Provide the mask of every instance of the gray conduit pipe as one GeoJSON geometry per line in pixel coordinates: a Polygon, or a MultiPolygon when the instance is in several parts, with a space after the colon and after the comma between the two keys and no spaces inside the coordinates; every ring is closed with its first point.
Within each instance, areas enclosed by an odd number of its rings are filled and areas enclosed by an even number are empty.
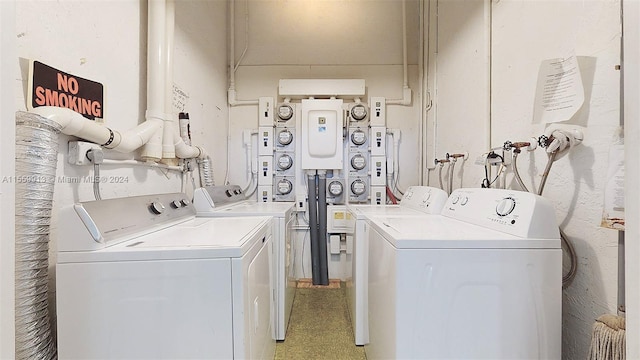
{"type": "Polygon", "coordinates": [[[48,308],[48,266],[50,223],[56,174],[58,142],[58,134],[62,126],[35,114],[20,111],[16,113],[16,153],[15,220],[15,349],[16,359],[57,359],[56,347],[52,338],[48,308]]]}
{"type": "Polygon", "coordinates": [[[318,213],[316,195],[316,179],[317,175],[309,173],[308,176],[308,201],[309,217],[310,239],[311,258],[312,270],[312,282],[315,286],[320,284],[320,266],[318,252],[318,234],[317,211],[318,213]]]}
{"type": "Polygon", "coordinates": [[[327,213],[326,190],[326,174],[322,171],[318,176],[318,195],[317,199],[318,205],[318,221],[319,225],[318,230],[318,247],[319,269],[319,277],[320,285],[329,285],[327,250],[327,213]]]}

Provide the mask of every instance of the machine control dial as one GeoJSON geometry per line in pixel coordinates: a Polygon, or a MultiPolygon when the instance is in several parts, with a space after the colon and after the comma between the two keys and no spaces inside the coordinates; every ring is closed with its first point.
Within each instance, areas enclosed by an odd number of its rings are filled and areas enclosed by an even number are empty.
{"type": "Polygon", "coordinates": [[[172,208],[177,209],[182,207],[180,200],[173,200],[170,204],[172,208]]]}
{"type": "Polygon", "coordinates": [[[186,199],[182,199],[181,202],[181,206],[184,207],[188,206],[190,204],[190,200],[186,199]]]}
{"type": "Polygon", "coordinates": [[[159,215],[163,213],[165,209],[164,205],[162,203],[155,201],[149,207],[153,214],[159,215]]]}
{"type": "Polygon", "coordinates": [[[283,129],[285,130],[280,131],[278,135],[278,143],[281,145],[288,145],[292,143],[293,139],[293,134],[287,129],[283,129]]]}
{"type": "Polygon", "coordinates": [[[290,155],[286,154],[282,154],[278,159],[278,168],[282,170],[287,170],[291,168],[293,164],[293,160],[290,155]]]}
{"type": "Polygon", "coordinates": [[[365,157],[361,154],[356,154],[351,158],[350,162],[353,169],[357,170],[361,170],[365,168],[366,166],[366,161],[365,157]]]}
{"type": "Polygon", "coordinates": [[[351,109],[350,113],[352,118],[357,121],[360,121],[366,118],[367,114],[367,112],[366,107],[362,104],[358,104],[354,106],[351,109]]]}
{"type": "Polygon", "coordinates": [[[364,194],[366,189],[365,184],[361,179],[357,179],[351,183],[350,187],[353,194],[358,196],[364,194]]]}
{"type": "Polygon", "coordinates": [[[352,132],[351,137],[350,137],[353,144],[358,145],[362,145],[367,141],[367,137],[365,132],[360,129],[357,129],[352,132]]]}
{"type": "Polygon", "coordinates": [[[506,216],[512,213],[516,205],[516,200],[510,197],[508,197],[503,199],[497,204],[496,209],[496,213],[500,216],[506,216]]]}
{"type": "Polygon", "coordinates": [[[286,104],[285,104],[278,106],[278,112],[277,110],[278,117],[282,120],[286,121],[291,119],[293,115],[293,110],[291,106],[286,104]]]}
{"type": "Polygon", "coordinates": [[[460,198],[460,196],[458,195],[454,195],[451,200],[452,204],[457,204],[459,202],[460,198]]]}
{"type": "Polygon", "coordinates": [[[281,179],[277,184],[277,192],[281,195],[286,195],[292,192],[293,186],[291,182],[287,179],[281,179]]]}
{"type": "Polygon", "coordinates": [[[469,200],[470,199],[466,196],[463,196],[461,199],[460,204],[463,206],[467,204],[469,200]]]}
{"type": "Polygon", "coordinates": [[[343,192],[343,186],[341,182],[335,180],[330,182],[328,188],[330,195],[335,196],[340,196],[343,192]]]}

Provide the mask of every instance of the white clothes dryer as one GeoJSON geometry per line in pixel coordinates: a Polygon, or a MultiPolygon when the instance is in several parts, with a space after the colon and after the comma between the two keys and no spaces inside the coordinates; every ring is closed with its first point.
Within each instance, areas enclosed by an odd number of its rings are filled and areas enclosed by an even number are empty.
{"type": "Polygon", "coordinates": [[[60,209],[59,251],[56,268],[57,329],[59,358],[68,359],[233,359],[274,358],[275,342],[272,337],[271,318],[272,314],[270,269],[271,243],[271,217],[251,217],[227,219],[203,219],[195,217],[195,209],[184,194],[162,194],[87,202],[60,209]]]}
{"type": "Polygon", "coordinates": [[[257,202],[253,200],[246,200],[241,188],[235,185],[198,188],[194,192],[194,204],[198,217],[223,217],[268,216],[273,217],[272,233],[273,237],[273,264],[274,314],[274,339],[284,341],[295,294],[296,280],[294,276],[293,261],[293,229],[295,214],[295,202],[257,202]]]}
{"type": "Polygon", "coordinates": [[[352,233],[347,235],[353,237],[352,271],[346,280],[346,288],[352,326],[356,345],[365,345],[368,341],[367,289],[367,266],[368,250],[367,241],[369,234],[365,225],[367,217],[383,215],[397,217],[429,216],[431,214],[439,214],[448,196],[446,192],[441,189],[424,186],[409,186],[402,199],[398,205],[347,205],[348,217],[351,222],[352,233]]]}
{"type": "Polygon", "coordinates": [[[370,338],[365,348],[369,359],[561,359],[562,257],[559,234],[554,209],[548,201],[531,193],[507,190],[481,189],[457,189],[449,198],[440,216],[413,218],[371,217],[368,223],[370,227],[368,281],[370,338]]]}

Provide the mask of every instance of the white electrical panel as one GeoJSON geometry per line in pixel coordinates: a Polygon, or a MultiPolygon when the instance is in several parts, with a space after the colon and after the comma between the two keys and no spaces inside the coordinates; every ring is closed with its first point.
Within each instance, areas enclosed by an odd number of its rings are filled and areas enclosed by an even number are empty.
{"type": "Polygon", "coordinates": [[[273,126],[273,121],[274,101],[272,97],[259,97],[259,126],[273,126]]]}
{"type": "Polygon", "coordinates": [[[259,156],[273,156],[273,139],[274,129],[272,124],[269,126],[260,126],[258,130],[258,146],[259,150],[258,152],[259,156]]]}
{"type": "Polygon", "coordinates": [[[372,156],[370,162],[370,166],[371,186],[386,186],[386,156],[372,156]]]}
{"type": "Polygon", "coordinates": [[[273,198],[272,193],[272,186],[270,185],[259,185],[257,190],[258,194],[258,202],[272,202],[273,198]]]}
{"type": "Polygon", "coordinates": [[[385,101],[386,101],[384,97],[371,97],[370,99],[371,117],[370,115],[371,126],[386,126],[386,106],[385,101]]]}
{"type": "Polygon", "coordinates": [[[272,185],[273,183],[274,168],[273,167],[273,156],[258,156],[258,168],[259,172],[258,181],[258,185],[272,185]]]}
{"type": "Polygon", "coordinates": [[[384,205],[386,202],[386,187],[382,186],[372,186],[371,189],[371,197],[370,195],[372,205],[384,205]]]}
{"type": "Polygon", "coordinates": [[[343,101],[339,99],[320,100],[312,99],[303,99],[301,104],[302,112],[301,121],[302,169],[313,169],[317,170],[332,169],[343,169],[343,116],[342,105],[343,101]]]}
{"type": "Polygon", "coordinates": [[[373,127],[372,125],[371,130],[371,137],[370,141],[371,147],[371,156],[380,156],[385,155],[386,151],[386,128],[377,126],[373,127]]]}

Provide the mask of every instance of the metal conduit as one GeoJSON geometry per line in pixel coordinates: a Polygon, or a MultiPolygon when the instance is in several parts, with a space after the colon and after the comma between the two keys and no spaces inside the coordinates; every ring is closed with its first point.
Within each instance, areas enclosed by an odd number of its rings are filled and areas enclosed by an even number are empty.
{"type": "Polygon", "coordinates": [[[20,111],[16,113],[16,136],[15,237],[15,345],[16,359],[57,359],[56,347],[52,338],[48,308],[48,279],[50,223],[56,174],[59,124],[35,114],[20,111]]]}

